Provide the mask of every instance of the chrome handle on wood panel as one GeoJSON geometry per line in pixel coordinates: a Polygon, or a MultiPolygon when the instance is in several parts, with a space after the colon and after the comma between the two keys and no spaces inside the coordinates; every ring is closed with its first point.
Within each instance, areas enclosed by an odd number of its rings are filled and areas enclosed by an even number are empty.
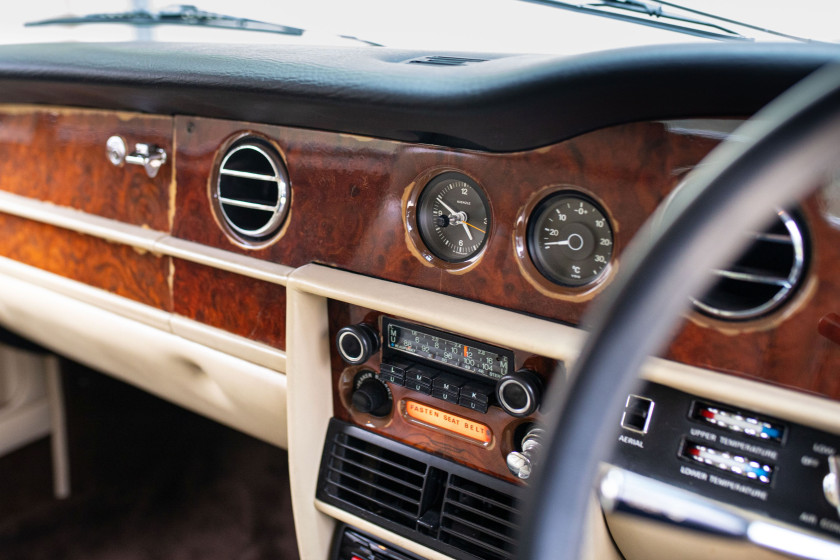
{"type": "Polygon", "coordinates": [[[155,178],[161,166],[165,164],[167,160],[167,155],[165,150],[154,145],[143,143],[136,143],[134,152],[130,154],[127,153],[127,148],[124,139],[119,136],[111,136],[106,143],[106,154],[110,162],[115,166],[120,166],[125,163],[143,166],[149,178],[155,178]]]}

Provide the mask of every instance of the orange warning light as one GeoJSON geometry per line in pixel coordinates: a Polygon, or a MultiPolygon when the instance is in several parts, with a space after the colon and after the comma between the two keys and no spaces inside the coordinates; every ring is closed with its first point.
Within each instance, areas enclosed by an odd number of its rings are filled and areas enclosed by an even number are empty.
{"type": "Polygon", "coordinates": [[[464,417],[411,400],[405,400],[405,406],[406,414],[411,418],[428,425],[440,428],[481,443],[490,443],[492,439],[492,432],[488,426],[464,417]]]}

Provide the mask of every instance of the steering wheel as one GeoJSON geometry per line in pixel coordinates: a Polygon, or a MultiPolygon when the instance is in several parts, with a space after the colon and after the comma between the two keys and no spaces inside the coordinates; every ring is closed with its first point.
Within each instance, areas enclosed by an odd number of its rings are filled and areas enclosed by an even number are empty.
{"type": "Polygon", "coordinates": [[[552,386],[545,426],[547,433],[541,468],[536,471],[525,519],[521,558],[536,560],[577,560],[580,556],[593,483],[601,459],[613,443],[612,416],[604,411],[620,410],[646,357],[655,353],[667,342],[691,296],[701,292],[711,279],[707,271],[732,259],[745,248],[746,238],[732,228],[735,223],[745,231],[762,227],[779,207],[785,207],[819,185],[840,156],[840,67],[827,67],[803,80],[738,129],[735,140],[728,140],[715,149],[688,177],[681,197],[650,219],[625,252],[623,269],[601,303],[584,323],[593,325],[590,336],[573,369],[572,381],[564,387],[552,386]]]}

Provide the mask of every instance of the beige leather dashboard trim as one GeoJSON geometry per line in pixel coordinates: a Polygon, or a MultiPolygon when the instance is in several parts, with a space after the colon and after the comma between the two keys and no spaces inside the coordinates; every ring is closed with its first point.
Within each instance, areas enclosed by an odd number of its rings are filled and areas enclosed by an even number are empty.
{"type": "MultiPolygon", "coordinates": [[[[177,404],[280,447],[286,448],[286,376],[277,371],[192,341],[171,331],[169,314],[120,297],[4,258],[0,258],[0,324],[50,349],[116,377],[177,404]]],[[[235,336],[224,332],[223,343],[200,324],[191,330],[203,333],[204,342],[218,344],[228,351],[246,354],[253,351],[250,340],[244,349],[234,347],[235,336]]],[[[278,369],[285,364],[285,353],[272,349],[271,363],[278,369]]],[[[177,321],[181,332],[187,319],[177,321]]],[[[267,357],[265,348],[258,352],[267,357]]]]}
{"type": "Polygon", "coordinates": [[[669,560],[677,558],[681,560],[704,560],[715,559],[738,560],[779,560],[790,559],[790,556],[765,549],[744,541],[691,531],[624,514],[607,514],[606,520],[612,535],[627,560],[669,560]]]}
{"type": "Polygon", "coordinates": [[[172,315],[170,321],[171,332],[184,338],[276,371],[286,372],[286,353],[269,346],[228,332],[178,315],[172,315]]]}
{"type": "Polygon", "coordinates": [[[463,335],[557,359],[572,360],[577,356],[585,338],[584,332],[575,328],[466,300],[446,295],[315,265],[306,265],[296,270],[290,278],[289,286],[301,291],[354,304],[440,327],[463,335]]]}

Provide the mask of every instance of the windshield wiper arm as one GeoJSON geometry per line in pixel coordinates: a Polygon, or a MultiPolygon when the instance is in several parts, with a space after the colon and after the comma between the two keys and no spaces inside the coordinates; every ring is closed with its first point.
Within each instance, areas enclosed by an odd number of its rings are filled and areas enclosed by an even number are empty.
{"type": "MultiPolygon", "coordinates": [[[[162,9],[157,12],[138,10],[110,13],[103,13],[53,18],[25,23],[27,27],[51,25],[72,25],[102,23],[118,23],[139,26],[172,25],[185,25],[264,32],[293,36],[301,36],[306,30],[300,28],[245,18],[214,13],[201,10],[191,5],[179,5],[162,9]]],[[[350,36],[340,35],[341,38],[358,41],[373,46],[383,46],[379,44],[350,36]]]]}
{"type": "MultiPolygon", "coordinates": [[[[713,29],[720,33],[725,34],[729,38],[745,40],[749,38],[737,32],[712,22],[688,16],[684,16],[671,12],[666,12],[663,8],[665,2],[638,0],[599,0],[601,1],[584,4],[582,6],[594,9],[606,8],[634,12],[656,18],[703,26],[713,29]]],[[[704,17],[715,20],[720,18],[703,13],[704,17]]],[[[666,4],[671,7],[682,9],[682,7],[671,4],[666,4]]],[[[694,10],[684,10],[692,12],[694,10]]]]}
{"type": "Polygon", "coordinates": [[[820,42],[812,39],[793,35],[773,30],[741,21],[728,18],[719,15],[713,14],[664,0],[658,0],[657,3],[663,6],[667,6],[710,19],[739,26],[764,33],[793,40],[803,42],[820,42]]]}
{"type": "MultiPolygon", "coordinates": [[[[559,0],[520,0],[527,2],[634,23],[710,39],[749,41],[753,39],[714,22],[725,22],[752,29],[768,32],[764,29],[680,6],[669,2],[652,0],[601,0],[589,3],[572,3],[559,0]],[[663,5],[701,16],[706,19],[680,14],[664,10],[663,5]]],[[[774,32],[785,37],[803,41],[807,40],[774,32]]]]}

